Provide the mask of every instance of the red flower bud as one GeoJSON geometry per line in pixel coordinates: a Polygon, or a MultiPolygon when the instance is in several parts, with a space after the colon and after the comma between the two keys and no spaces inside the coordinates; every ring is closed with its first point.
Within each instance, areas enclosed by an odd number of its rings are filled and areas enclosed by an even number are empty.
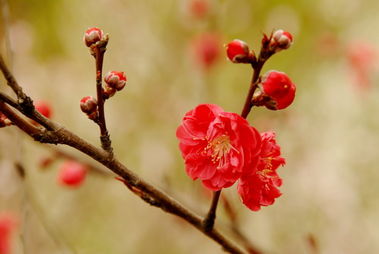
{"type": "Polygon", "coordinates": [[[276,30],[273,34],[270,43],[270,49],[275,51],[276,52],[281,51],[279,50],[287,49],[292,45],[293,41],[293,37],[289,32],[278,29],[280,30],[276,30]]]}
{"type": "Polygon", "coordinates": [[[66,161],[61,166],[58,178],[59,183],[66,186],[74,187],[78,187],[82,184],[85,179],[87,171],[87,167],[83,164],[75,161],[66,161]]]}
{"type": "Polygon", "coordinates": [[[270,99],[265,105],[268,109],[275,110],[283,109],[289,106],[293,102],[295,95],[296,89],[295,85],[285,73],[276,71],[268,71],[263,78],[261,86],[262,90],[262,94],[270,99]]]}
{"type": "Polygon", "coordinates": [[[89,47],[93,44],[94,44],[99,41],[103,38],[103,32],[101,29],[94,27],[92,28],[90,28],[87,30],[86,31],[83,39],[87,47],[89,47]]]}
{"type": "Polygon", "coordinates": [[[90,114],[96,111],[97,109],[97,100],[91,96],[85,96],[87,97],[83,97],[80,101],[80,107],[83,113],[90,114]]]}
{"type": "Polygon", "coordinates": [[[0,112],[0,128],[3,127],[10,126],[12,123],[4,114],[0,112]]]}
{"type": "Polygon", "coordinates": [[[250,54],[248,44],[243,41],[236,39],[226,45],[227,56],[229,60],[233,62],[234,63],[247,63],[250,58],[250,54]]]}
{"type": "Polygon", "coordinates": [[[104,80],[108,86],[117,90],[118,91],[122,90],[125,86],[126,84],[127,78],[124,72],[113,71],[109,71],[104,78],[104,80]]]}
{"type": "Polygon", "coordinates": [[[51,118],[52,114],[52,109],[49,103],[48,103],[44,101],[38,101],[34,103],[35,109],[41,114],[47,118],[51,118]]]}

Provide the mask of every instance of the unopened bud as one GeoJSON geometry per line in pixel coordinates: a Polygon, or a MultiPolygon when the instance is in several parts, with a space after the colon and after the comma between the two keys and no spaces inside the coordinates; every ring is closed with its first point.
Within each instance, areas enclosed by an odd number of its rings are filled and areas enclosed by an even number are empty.
{"type": "Polygon", "coordinates": [[[226,51],[228,59],[234,63],[250,63],[253,58],[253,53],[249,51],[249,46],[245,42],[241,40],[236,39],[226,45],[226,51]]]}
{"type": "Polygon", "coordinates": [[[90,28],[87,30],[86,31],[83,39],[87,47],[89,47],[93,44],[97,43],[99,41],[103,38],[103,32],[101,29],[94,27],[92,28],[90,28]]]}
{"type": "Polygon", "coordinates": [[[292,45],[293,41],[293,36],[288,32],[281,29],[277,30],[272,34],[272,35],[269,47],[270,47],[270,49],[276,52],[283,50],[283,49],[287,49],[292,45]]]}
{"type": "Polygon", "coordinates": [[[111,88],[113,88],[117,90],[118,91],[122,90],[125,86],[127,81],[127,78],[124,72],[113,71],[109,71],[104,78],[105,83],[111,88]]]}
{"type": "Polygon", "coordinates": [[[80,100],[80,107],[82,111],[83,112],[87,114],[91,114],[97,110],[97,100],[91,96],[86,96],[80,100]]]}
{"type": "Polygon", "coordinates": [[[4,114],[0,112],[0,128],[8,126],[10,126],[12,123],[4,114]]]}
{"type": "Polygon", "coordinates": [[[103,99],[105,100],[111,98],[109,97],[113,97],[117,90],[113,88],[108,86],[109,85],[106,85],[103,91],[103,99]]]}
{"type": "Polygon", "coordinates": [[[274,110],[278,110],[283,109],[289,106],[293,102],[295,95],[296,89],[295,85],[285,73],[276,71],[268,71],[263,78],[261,85],[261,89],[263,98],[264,105],[269,109],[274,110]]]}

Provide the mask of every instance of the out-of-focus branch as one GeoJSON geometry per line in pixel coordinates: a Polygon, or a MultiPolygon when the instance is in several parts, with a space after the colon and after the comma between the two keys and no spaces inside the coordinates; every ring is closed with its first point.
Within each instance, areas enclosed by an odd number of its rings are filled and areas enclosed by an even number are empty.
{"type": "Polygon", "coordinates": [[[250,254],[262,254],[262,253],[257,247],[253,245],[250,241],[240,229],[239,224],[239,219],[237,211],[235,209],[229,200],[226,196],[223,196],[222,199],[223,206],[226,212],[226,214],[229,218],[231,223],[230,227],[232,232],[235,236],[238,239],[248,252],[250,254]]]}
{"type": "MultiPolygon", "coordinates": [[[[133,194],[143,193],[142,199],[152,205],[160,208],[164,211],[180,217],[222,246],[224,250],[233,253],[240,254],[244,253],[241,249],[214,228],[208,231],[204,230],[202,218],[183,206],[177,201],[165,193],[161,191],[136,175],[108,152],[102,149],[96,147],[54,122],[45,118],[42,119],[46,129],[36,127],[19,115],[13,110],[2,100],[0,100],[0,111],[5,115],[19,128],[28,135],[41,143],[56,144],[62,144],[70,146],[84,153],[105,166],[123,179],[126,184],[133,187],[133,194]]],[[[22,91],[11,74],[6,67],[0,55],[0,68],[8,82],[9,85],[15,87],[14,91],[24,98],[29,98],[22,91]]],[[[41,115],[35,111],[33,106],[33,110],[27,114],[23,111],[20,112],[28,117],[36,118],[41,115]]]]}

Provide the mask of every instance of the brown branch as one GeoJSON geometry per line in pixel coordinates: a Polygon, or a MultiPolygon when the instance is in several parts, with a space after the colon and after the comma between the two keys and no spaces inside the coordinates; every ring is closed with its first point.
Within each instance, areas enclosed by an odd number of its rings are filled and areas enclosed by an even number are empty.
{"type": "Polygon", "coordinates": [[[106,49],[106,45],[108,41],[108,37],[104,37],[106,38],[91,46],[96,62],[96,88],[97,94],[98,112],[98,116],[97,123],[100,128],[100,138],[103,149],[107,151],[111,154],[113,154],[113,150],[111,146],[111,142],[109,134],[107,129],[106,124],[104,109],[104,90],[102,84],[102,71],[104,56],[106,49]]]}
{"type": "MultiPolygon", "coordinates": [[[[105,166],[123,179],[124,182],[133,187],[133,193],[140,192],[145,194],[140,197],[151,205],[161,208],[164,211],[180,217],[192,225],[200,231],[223,247],[223,249],[231,253],[242,254],[244,252],[217,230],[213,228],[209,231],[204,230],[202,218],[183,206],[177,201],[139,177],[106,151],[98,148],[94,146],[52,121],[47,119],[46,123],[49,130],[40,129],[21,117],[2,101],[0,101],[0,111],[5,115],[19,128],[28,135],[41,143],[60,144],[64,144],[72,147],[91,157],[105,166]]],[[[1,69],[5,76],[4,68],[1,69]]],[[[33,110],[32,115],[36,113],[33,110]]],[[[2,63],[0,66],[6,64],[2,63]]],[[[26,115],[23,111],[22,113],[26,115]]]]}
{"type": "Polygon", "coordinates": [[[216,216],[216,211],[219,199],[221,194],[221,190],[217,191],[216,190],[213,194],[212,202],[209,210],[203,222],[204,229],[205,231],[209,231],[213,228],[216,216]]]}
{"type": "Polygon", "coordinates": [[[250,242],[250,241],[241,231],[239,227],[239,217],[237,212],[227,197],[224,195],[222,198],[223,205],[227,216],[229,217],[231,224],[231,230],[234,235],[238,239],[248,252],[250,254],[261,254],[262,252],[250,242]]]}

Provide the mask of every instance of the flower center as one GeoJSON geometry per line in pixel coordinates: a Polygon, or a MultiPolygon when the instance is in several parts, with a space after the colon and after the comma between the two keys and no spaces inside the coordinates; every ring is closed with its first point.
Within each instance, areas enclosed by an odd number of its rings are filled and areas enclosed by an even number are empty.
{"type": "Polygon", "coordinates": [[[207,147],[206,145],[205,151],[210,150],[210,156],[212,159],[213,164],[218,162],[218,164],[217,169],[221,168],[228,162],[227,157],[226,157],[230,150],[232,149],[236,151],[238,154],[238,151],[231,145],[229,136],[228,136],[224,134],[215,138],[211,141],[209,141],[207,147]]]}

